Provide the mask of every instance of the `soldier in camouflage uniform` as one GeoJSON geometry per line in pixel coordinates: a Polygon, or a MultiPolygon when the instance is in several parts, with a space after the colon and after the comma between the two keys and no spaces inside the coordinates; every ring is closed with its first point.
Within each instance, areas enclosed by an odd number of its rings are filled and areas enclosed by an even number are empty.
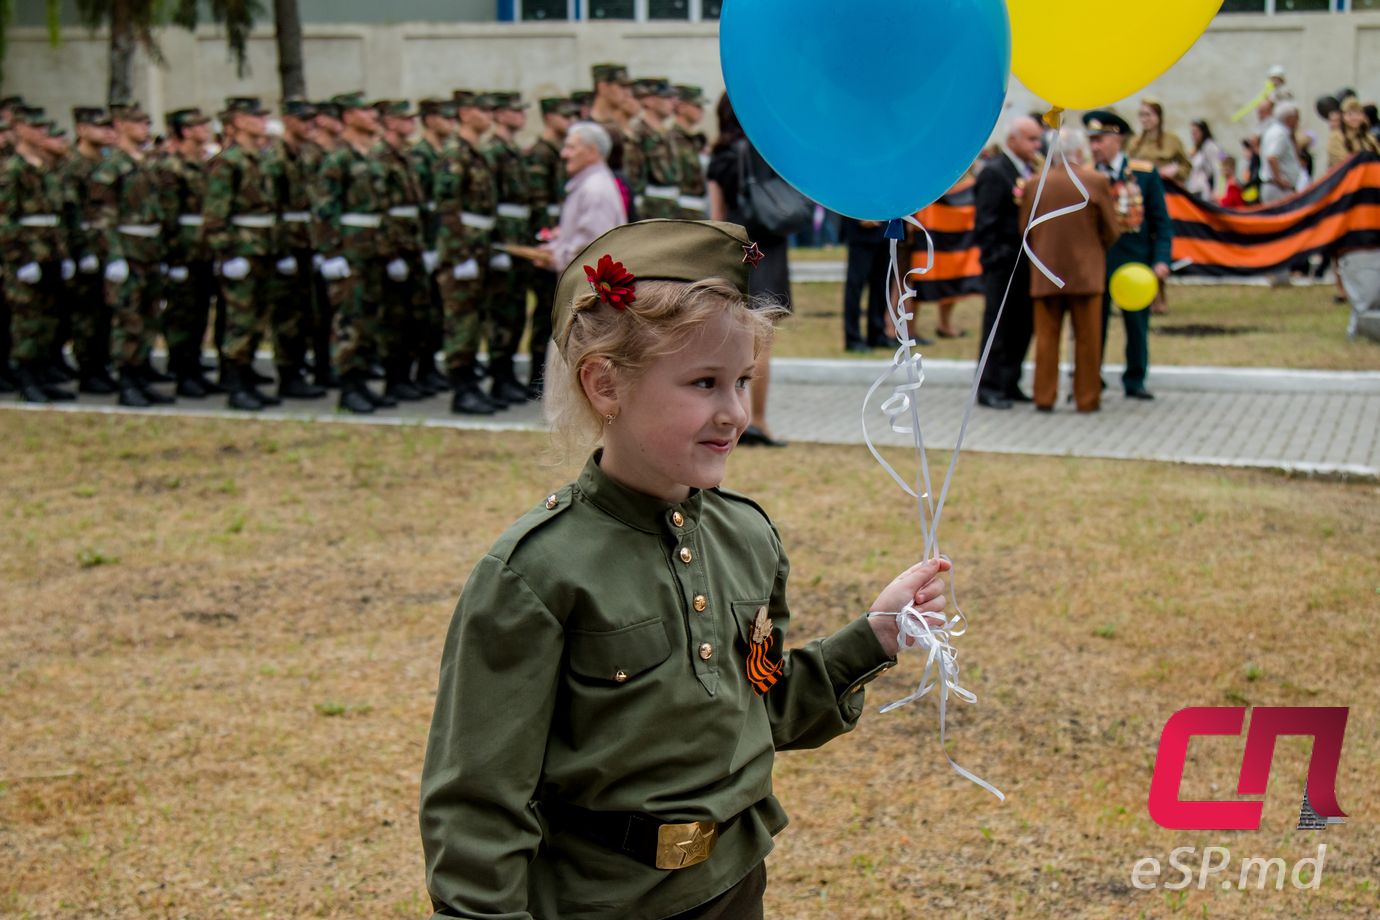
{"type": "Polygon", "coordinates": [[[76,261],[77,273],[66,289],[72,323],[74,353],[80,369],[79,392],[100,395],[115,393],[117,383],[109,376],[111,312],[105,296],[105,283],[102,274],[106,259],[106,229],[100,224],[101,216],[91,193],[91,177],[109,147],[116,143],[113,123],[103,108],[77,107],[73,111],[77,143],[60,166],[60,180],[66,197],[65,210],[70,255],[76,261]]]}
{"type": "Polygon", "coordinates": [[[438,219],[433,194],[436,174],[448,148],[453,146],[458,114],[455,104],[450,100],[426,99],[418,103],[422,126],[421,135],[410,151],[411,164],[426,200],[423,218],[424,256],[430,302],[427,322],[418,359],[417,382],[437,394],[450,388],[449,379],[441,373],[435,362],[435,354],[444,349],[444,311],[436,271],[438,263],[437,243],[438,219]]]}
{"type": "Polygon", "coordinates": [[[582,90],[573,92],[570,98],[578,110],[575,120],[579,120],[586,121],[591,120],[591,112],[594,100],[594,94],[592,91],[582,90]]]}
{"type": "MultiPolygon", "coordinates": [[[[340,385],[333,368],[331,353],[331,341],[334,313],[329,294],[328,284],[317,270],[312,274],[314,314],[311,336],[315,382],[321,386],[335,389],[340,385]]],[[[340,119],[342,113],[339,105],[328,100],[314,103],[316,111],[310,140],[302,145],[302,161],[304,173],[308,183],[308,198],[325,157],[339,146],[343,125],[340,119]]],[[[319,267],[321,261],[316,222],[313,215],[311,235],[314,252],[313,264],[319,267]]]]}
{"type": "Polygon", "coordinates": [[[444,308],[446,365],[453,389],[451,411],[458,414],[491,415],[498,408],[478,386],[476,360],[483,321],[484,275],[489,266],[491,237],[496,225],[497,187],[492,169],[480,150],[480,137],[490,129],[496,100],[458,89],[454,97],[460,121],[454,145],[448,148],[435,173],[433,191],[438,217],[437,243],[438,277],[444,308]]]}
{"type": "Polygon", "coordinates": [[[316,170],[312,163],[316,152],[309,138],[316,113],[315,107],[303,99],[286,100],[283,109],[283,137],[269,145],[264,155],[264,167],[269,176],[279,217],[278,260],[270,285],[271,313],[279,398],[314,399],[326,396],[325,387],[309,382],[305,376],[306,356],[318,318],[314,301],[317,286],[314,264],[310,186],[316,170]]]}
{"type": "Polygon", "coordinates": [[[111,351],[119,373],[119,404],[141,408],[175,401],[152,388],[148,362],[156,334],[162,285],[160,265],[164,260],[167,236],[177,224],[164,211],[157,176],[143,150],[149,139],[149,116],[137,106],[111,106],[117,140],[91,174],[91,201],[98,209],[98,223],[105,236],[106,265],[104,271],[106,296],[113,312],[111,351]]]}
{"type": "MultiPolygon", "coordinates": [[[[529,198],[532,209],[532,238],[546,241],[559,223],[561,203],[565,198],[566,171],[560,154],[569,126],[579,110],[572,100],[560,98],[543,98],[540,104],[544,122],[542,133],[526,153],[529,181],[529,198]]],[[[526,274],[535,302],[530,333],[531,366],[527,392],[530,399],[540,399],[542,395],[547,346],[552,336],[552,314],[557,279],[554,273],[540,267],[534,267],[526,274]]]]}
{"type": "Polygon", "coordinates": [[[226,146],[208,163],[203,218],[204,241],[217,263],[226,322],[220,382],[227,392],[227,405],[234,410],[257,411],[282,401],[259,390],[251,373],[256,350],[266,330],[272,303],[270,285],[274,273],[284,270],[278,244],[278,201],[264,161],[267,111],[256,97],[232,97],[222,115],[226,133],[226,146]]]}
{"type": "Polygon", "coordinates": [[[385,370],[386,394],[400,401],[414,401],[433,395],[436,391],[413,381],[413,364],[420,364],[430,322],[429,260],[424,257],[423,217],[430,192],[424,192],[410,158],[409,141],[416,128],[416,120],[407,101],[383,101],[376,103],[383,132],[372,153],[385,172],[384,230],[389,257],[384,273],[379,342],[385,370]]]}
{"type": "Polygon", "coordinates": [[[589,118],[602,126],[608,132],[612,146],[606,161],[616,180],[628,195],[626,203],[629,223],[638,219],[634,198],[631,193],[630,177],[641,173],[640,153],[635,146],[625,143],[632,115],[638,111],[638,105],[631,89],[632,83],[625,65],[610,63],[593,65],[592,74],[595,85],[595,95],[590,109],[589,118]]]}
{"type": "Polygon", "coordinates": [[[322,260],[319,272],[327,280],[330,299],[335,312],[332,339],[333,363],[341,385],[339,407],[356,414],[369,414],[377,408],[398,405],[389,394],[378,395],[367,386],[367,372],[378,343],[378,325],[385,265],[392,258],[383,225],[387,204],[386,172],[372,152],[380,131],[378,112],[366,104],[362,92],[336,96],[331,100],[341,107],[343,126],[342,143],[324,159],[311,191],[318,250],[322,260]]]}
{"type": "Polygon", "coordinates": [[[704,134],[699,131],[699,125],[703,117],[704,101],[702,90],[698,86],[676,85],[675,121],[670,129],[679,161],[680,192],[677,217],[683,219],[700,220],[708,218],[708,210],[705,149],[707,145],[704,134]]]}
{"type": "MultiPolygon", "coordinates": [[[[14,392],[18,385],[14,377],[10,357],[12,349],[11,326],[11,316],[6,298],[3,291],[3,284],[0,284],[0,393],[14,392]]],[[[8,116],[0,116],[0,148],[13,145],[11,139],[12,127],[8,116]]],[[[0,200],[3,200],[4,189],[0,186],[0,200]]],[[[1,162],[8,157],[0,157],[1,162]]],[[[0,265],[0,272],[4,267],[0,265]]]]}
{"type": "MultiPolygon", "coordinates": [[[[508,405],[525,403],[528,398],[527,389],[516,380],[514,357],[526,327],[528,277],[534,268],[525,260],[516,260],[508,253],[496,249],[491,254],[485,288],[486,318],[489,324],[489,372],[492,379],[489,397],[493,403],[508,405]]],[[[529,179],[524,154],[514,138],[525,125],[527,103],[521,101],[519,93],[494,93],[498,101],[492,133],[484,152],[493,170],[498,190],[497,219],[493,242],[534,245],[530,230],[532,216],[528,187],[529,179]]]]}
{"type": "Polygon", "coordinates": [[[165,212],[173,216],[176,226],[168,240],[166,255],[164,334],[168,345],[169,369],[177,380],[177,395],[192,398],[202,398],[221,389],[203,376],[201,353],[206,336],[215,284],[211,255],[202,234],[204,200],[206,192],[206,148],[210,138],[209,118],[195,107],[166,113],[170,149],[155,165],[163,192],[165,212]]]}
{"type": "Polygon", "coordinates": [[[637,149],[637,175],[628,174],[636,198],[638,213],[642,219],[676,218],[679,207],[679,154],[674,144],[674,136],[668,132],[666,123],[671,114],[674,92],[666,78],[644,78],[634,83],[634,94],[641,104],[643,110],[630,124],[628,143],[637,149]]]}
{"type": "Polygon", "coordinates": [[[65,144],[49,122],[31,110],[20,115],[14,127],[17,138],[14,152],[4,163],[0,186],[3,190],[4,209],[0,222],[0,253],[6,266],[4,288],[11,312],[12,352],[21,399],[38,403],[74,399],[76,395],[44,379],[43,372],[51,352],[53,338],[58,334],[58,309],[63,296],[63,283],[75,274],[75,266],[68,256],[66,234],[62,219],[64,195],[56,168],[65,144]]]}

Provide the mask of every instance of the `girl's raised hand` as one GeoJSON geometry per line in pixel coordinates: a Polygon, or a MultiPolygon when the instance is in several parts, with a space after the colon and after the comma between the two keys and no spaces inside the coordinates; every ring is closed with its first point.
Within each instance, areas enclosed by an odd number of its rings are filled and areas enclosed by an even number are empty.
{"type": "MultiPolygon", "coordinates": [[[[947,604],[946,583],[941,574],[950,570],[951,564],[946,559],[932,559],[915,565],[900,574],[884,589],[870,608],[871,613],[900,613],[909,603],[922,613],[942,614],[947,604]]],[[[889,655],[895,656],[899,649],[898,629],[894,617],[872,616],[869,621],[876,636],[889,655]]],[[[942,625],[942,617],[928,617],[928,621],[934,626],[942,625]]]]}

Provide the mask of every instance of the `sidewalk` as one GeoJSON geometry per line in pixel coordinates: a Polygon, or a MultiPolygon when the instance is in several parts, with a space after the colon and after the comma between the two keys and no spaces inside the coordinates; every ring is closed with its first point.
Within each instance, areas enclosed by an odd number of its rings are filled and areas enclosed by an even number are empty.
{"type": "MultiPolygon", "coordinates": [[[[1153,367],[1147,384],[1158,398],[1150,402],[1124,399],[1118,385],[1121,368],[1109,364],[1104,370],[1109,385],[1099,414],[1079,415],[1062,398],[1054,414],[1037,413],[1027,404],[1005,412],[976,408],[963,448],[988,452],[1150,460],[1212,465],[1268,468],[1307,473],[1380,478],[1380,372],[1337,372],[1199,367],[1153,367]]],[[[888,362],[811,359],[774,359],[769,419],[777,435],[795,443],[862,444],[862,400],[888,362]]],[[[124,410],[110,397],[83,397],[79,403],[36,408],[4,398],[0,408],[28,411],[103,412],[386,425],[415,425],[492,430],[541,430],[540,406],[526,405],[484,420],[452,416],[443,397],[363,417],[337,415],[333,395],[329,399],[294,403],[258,414],[226,411],[223,399],[181,400],[175,406],[153,410],[124,410]]],[[[954,446],[974,369],[972,361],[927,361],[919,403],[926,447],[950,450],[954,446]]],[[[878,392],[867,416],[868,431],[879,445],[909,446],[910,436],[893,433],[879,407],[892,393],[889,385],[878,392]]],[[[1060,383],[1067,390],[1067,368],[1060,383]]]]}

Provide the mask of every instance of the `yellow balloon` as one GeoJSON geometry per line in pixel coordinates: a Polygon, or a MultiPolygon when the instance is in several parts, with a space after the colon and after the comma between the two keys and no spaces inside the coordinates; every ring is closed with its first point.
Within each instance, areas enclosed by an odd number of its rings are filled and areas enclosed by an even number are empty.
{"type": "Polygon", "coordinates": [[[1221,6],[1221,0],[1162,0],[1150,5],[1119,0],[1007,0],[1012,36],[1012,69],[1026,87],[1055,106],[1067,109],[1093,109],[1121,100],[1144,88],[1182,57],[1206,29],[1221,6]]]}
{"type": "Polygon", "coordinates": [[[1118,268],[1112,275],[1109,285],[1112,298],[1123,311],[1133,312],[1145,309],[1154,301],[1159,289],[1159,280],[1152,269],[1143,263],[1128,263],[1118,268]]]}

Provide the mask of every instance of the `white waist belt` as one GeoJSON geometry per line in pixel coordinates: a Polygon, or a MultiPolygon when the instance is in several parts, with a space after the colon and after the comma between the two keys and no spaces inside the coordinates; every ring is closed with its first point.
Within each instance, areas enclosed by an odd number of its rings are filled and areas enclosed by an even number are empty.
{"type": "Polygon", "coordinates": [[[311,220],[311,213],[307,211],[293,211],[291,212],[283,212],[281,215],[281,220],[287,223],[309,223],[311,220]]]}
{"type": "Polygon", "coordinates": [[[559,217],[561,210],[561,204],[551,204],[546,207],[546,215],[553,217],[559,217]]]}
{"type": "Polygon", "coordinates": [[[84,231],[90,231],[98,229],[103,229],[99,223],[91,221],[82,221],[79,228],[84,231]]]}
{"type": "Polygon", "coordinates": [[[424,204],[427,211],[437,211],[437,205],[435,201],[429,201],[424,204]]]}
{"type": "Polygon", "coordinates": [[[276,225],[277,219],[276,215],[238,215],[231,218],[230,222],[233,226],[250,229],[271,229],[276,225]]]}
{"type": "Polygon", "coordinates": [[[483,231],[492,231],[496,225],[496,221],[494,217],[475,214],[468,212],[462,212],[460,216],[462,225],[466,227],[483,231]]]}
{"type": "Polygon", "coordinates": [[[410,205],[406,206],[398,206],[390,207],[387,213],[389,217],[403,219],[416,219],[420,217],[420,208],[415,205],[410,205]]]}
{"type": "Polygon", "coordinates": [[[56,228],[59,224],[59,217],[55,214],[41,214],[21,217],[18,222],[21,227],[44,228],[56,228]]]}
{"type": "Polygon", "coordinates": [[[660,186],[648,185],[645,190],[645,196],[648,197],[667,200],[677,200],[679,197],[679,187],[673,186],[660,186]]]}
{"type": "Polygon", "coordinates": [[[501,203],[497,205],[497,214],[501,217],[511,219],[526,220],[530,219],[531,213],[531,209],[529,206],[510,203],[501,203]]]}
{"type": "Polygon", "coordinates": [[[376,229],[382,226],[382,215],[372,214],[346,213],[341,215],[340,220],[341,226],[366,229],[376,229]]]}
{"type": "Polygon", "coordinates": [[[144,225],[118,225],[116,229],[119,233],[130,236],[145,238],[156,238],[161,235],[162,227],[158,224],[148,224],[144,225]]]}
{"type": "Polygon", "coordinates": [[[678,205],[682,208],[702,212],[707,210],[707,203],[705,198],[701,196],[692,196],[684,195],[678,197],[678,205]]]}
{"type": "Polygon", "coordinates": [[[198,227],[203,226],[204,220],[203,215],[193,214],[179,215],[178,224],[184,227],[198,227]]]}

